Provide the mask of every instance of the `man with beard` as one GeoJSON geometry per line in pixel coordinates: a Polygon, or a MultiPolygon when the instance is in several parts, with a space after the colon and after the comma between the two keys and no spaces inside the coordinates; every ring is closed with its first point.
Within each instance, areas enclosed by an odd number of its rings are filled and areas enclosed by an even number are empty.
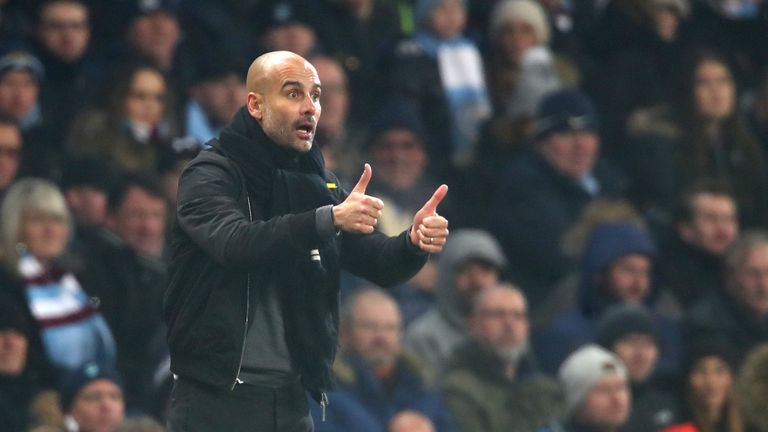
{"type": "Polygon", "coordinates": [[[172,256],[165,307],[172,372],[177,376],[168,424],[171,431],[241,431],[272,430],[305,432],[314,430],[304,392],[308,392],[325,410],[333,380],[331,368],[337,346],[339,274],[342,268],[382,286],[392,286],[413,276],[423,266],[428,254],[440,252],[448,236],[448,221],[437,214],[437,206],[448,191],[443,184],[416,214],[411,227],[394,238],[375,231],[383,202],[365,193],[372,174],[369,164],[350,194],[343,191],[337,178],[325,168],[320,150],[312,144],[321,110],[321,85],[316,68],[296,53],[281,51],[264,54],[251,63],[246,80],[248,92],[245,105],[207,150],[202,152],[187,166],[179,181],[177,216],[171,242],[172,256]]]}
{"type": "Polygon", "coordinates": [[[564,409],[562,398],[557,383],[537,370],[535,357],[528,344],[529,328],[526,299],[520,290],[507,284],[488,288],[480,293],[467,321],[469,340],[456,349],[449,361],[445,377],[444,390],[447,404],[461,431],[530,431],[559,419],[564,409]]]}

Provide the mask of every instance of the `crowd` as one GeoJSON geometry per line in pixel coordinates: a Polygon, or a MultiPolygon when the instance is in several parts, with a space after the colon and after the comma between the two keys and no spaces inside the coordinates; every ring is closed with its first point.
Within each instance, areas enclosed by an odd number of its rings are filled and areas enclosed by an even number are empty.
{"type": "Polygon", "coordinates": [[[315,64],[322,83],[322,114],[315,139],[328,165],[349,189],[367,161],[374,171],[367,193],[385,202],[378,228],[390,236],[402,232],[439,183],[451,188],[438,211],[451,221],[451,234],[443,252],[408,282],[386,291],[348,273],[342,276],[339,351],[334,370],[338,385],[326,410],[310,403],[316,431],[545,432],[768,432],[768,73],[768,2],[759,0],[0,0],[0,431],[163,431],[173,385],[162,310],[178,179],[185,166],[245,103],[245,72],[254,57],[271,50],[291,50],[315,64]]]}

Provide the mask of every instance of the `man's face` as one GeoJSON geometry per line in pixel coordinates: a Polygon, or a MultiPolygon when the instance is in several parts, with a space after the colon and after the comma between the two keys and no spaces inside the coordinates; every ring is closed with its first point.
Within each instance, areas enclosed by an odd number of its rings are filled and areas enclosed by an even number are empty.
{"type": "Polygon", "coordinates": [[[576,131],[553,133],[544,138],[539,145],[540,152],[550,165],[563,175],[576,179],[581,179],[591,171],[599,155],[599,140],[597,134],[592,131],[583,131],[576,131]]]}
{"type": "Polygon", "coordinates": [[[303,57],[308,56],[316,44],[317,37],[313,28],[305,24],[297,22],[292,22],[273,27],[265,35],[265,45],[271,50],[283,50],[293,52],[303,57]]]}
{"type": "Polygon", "coordinates": [[[131,248],[145,255],[157,257],[162,253],[164,246],[164,241],[166,214],[166,203],[164,199],[153,195],[138,187],[131,187],[119,208],[110,217],[111,228],[120,235],[128,244],[131,248]]]}
{"type": "Polygon", "coordinates": [[[320,59],[314,63],[323,85],[322,103],[323,107],[323,121],[318,124],[318,129],[331,135],[336,135],[341,134],[344,130],[346,123],[349,106],[349,100],[346,77],[343,70],[338,64],[331,60],[325,59],[320,59]]]}
{"type": "Polygon", "coordinates": [[[529,334],[529,325],[526,300],[519,292],[507,289],[501,289],[489,288],[493,291],[485,292],[480,303],[476,305],[469,322],[470,332],[475,339],[486,343],[501,351],[515,351],[526,344],[529,334]]]}
{"type": "Polygon", "coordinates": [[[439,6],[434,7],[429,18],[429,29],[439,38],[444,39],[448,39],[458,35],[464,30],[466,23],[466,12],[464,8],[458,0],[442,0],[439,6]]]}
{"type": "Polygon", "coordinates": [[[26,364],[28,344],[27,336],[14,329],[0,329],[0,376],[17,376],[21,374],[26,364]]]}
{"type": "Polygon", "coordinates": [[[83,57],[88,47],[90,36],[90,29],[88,21],[88,11],[83,5],[72,2],[61,1],[45,6],[41,12],[41,18],[38,33],[38,38],[48,51],[64,62],[71,63],[78,61],[83,57]]]}
{"type": "Polygon", "coordinates": [[[78,225],[84,227],[102,226],[106,219],[108,207],[108,200],[106,192],[91,186],[82,185],[68,188],[64,193],[65,199],[78,225]]]}
{"type": "Polygon", "coordinates": [[[342,339],[349,350],[361,356],[373,367],[384,367],[393,365],[400,350],[401,324],[401,318],[397,306],[391,299],[375,294],[363,295],[357,299],[353,312],[351,322],[344,327],[346,334],[342,339]]]}
{"type": "Polygon", "coordinates": [[[78,424],[81,431],[98,432],[114,432],[122,424],[124,417],[124,403],[122,391],[118,386],[109,380],[99,379],[88,384],[80,390],[72,406],[70,413],[78,424]]]}
{"type": "Polygon", "coordinates": [[[303,59],[295,58],[289,58],[272,69],[258,110],[253,114],[256,119],[261,121],[262,128],[272,141],[278,145],[299,152],[306,152],[311,149],[317,124],[321,114],[320,97],[321,93],[319,77],[314,67],[303,59]]]}
{"type": "Polygon", "coordinates": [[[735,203],[732,198],[726,195],[719,195],[703,193],[692,198],[691,206],[693,211],[691,220],[680,224],[678,231],[684,241],[717,256],[722,256],[738,235],[739,229],[735,203]]]}
{"type": "Polygon", "coordinates": [[[650,293],[651,287],[651,261],[649,257],[639,254],[633,254],[616,259],[610,266],[605,277],[605,288],[612,297],[624,303],[642,303],[650,293]]]}
{"type": "Polygon", "coordinates": [[[0,112],[8,115],[19,121],[23,120],[33,109],[37,101],[39,90],[39,85],[35,80],[31,72],[20,70],[13,70],[3,74],[0,78],[0,112]]]}
{"type": "Polygon", "coordinates": [[[631,333],[616,341],[612,350],[622,361],[625,365],[631,381],[637,383],[641,383],[645,382],[654,370],[659,354],[658,346],[655,340],[651,335],[638,333],[631,333]]]}
{"type": "Polygon", "coordinates": [[[4,124],[0,124],[0,190],[7,188],[13,181],[16,177],[18,171],[21,154],[21,136],[17,127],[12,125],[4,124]]]}
{"type": "Polygon", "coordinates": [[[714,61],[707,61],[699,65],[695,73],[694,97],[696,109],[698,114],[705,119],[712,121],[720,121],[730,116],[734,112],[736,101],[736,93],[734,83],[729,70],[721,63],[714,61]]]}
{"type": "Polygon", "coordinates": [[[378,137],[371,150],[372,162],[377,171],[377,176],[386,183],[397,189],[409,189],[419,180],[426,166],[427,158],[423,145],[418,136],[408,129],[392,129],[385,132],[378,137]]]}
{"type": "Polygon", "coordinates": [[[177,18],[172,14],[162,11],[152,13],[140,16],[133,20],[128,31],[128,38],[131,44],[136,51],[154,60],[162,65],[172,61],[175,50],[180,38],[180,30],[177,18]]]}
{"type": "Polygon", "coordinates": [[[630,392],[627,381],[618,374],[605,375],[586,395],[583,402],[576,415],[582,424],[591,426],[598,430],[614,430],[625,423],[630,411],[630,392]]]}
{"type": "Polygon", "coordinates": [[[195,85],[192,91],[192,96],[201,106],[209,122],[215,127],[219,127],[229,122],[234,116],[238,109],[242,106],[247,94],[245,83],[241,77],[236,74],[229,74],[213,80],[202,82],[195,85]]]}
{"type": "Polygon", "coordinates": [[[748,253],[744,262],[736,268],[730,276],[730,280],[731,293],[734,297],[758,316],[765,316],[768,312],[768,244],[759,244],[748,253]]]}
{"type": "Polygon", "coordinates": [[[454,282],[457,295],[466,306],[468,311],[477,294],[484,289],[498,284],[499,280],[499,270],[491,264],[481,261],[471,260],[462,264],[456,272],[454,282]]]}

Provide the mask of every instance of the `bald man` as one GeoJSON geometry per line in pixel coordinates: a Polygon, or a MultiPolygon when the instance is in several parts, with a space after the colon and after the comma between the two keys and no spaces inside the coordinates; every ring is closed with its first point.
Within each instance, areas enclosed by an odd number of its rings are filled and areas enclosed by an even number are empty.
{"type": "Polygon", "coordinates": [[[361,178],[349,194],[344,191],[335,176],[324,168],[323,158],[312,142],[321,111],[322,86],[315,68],[303,58],[290,52],[270,52],[256,59],[248,70],[246,103],[211,146],[190,163],[180,177],[176,221],[172,236],[172,260],[165,306],[172,371],[176,377],[168,423],[170,431],[313,431],[305,390],[325,408],[337,342],[339,271],[345,269],[385,287],[407,280],[423,266],[429,253],[440,252],[448,234],[448,221],[437,214],[437,206],[448,190],[443,184],[415,215],[412,227],[395,237],[386,237],[374,228],[384,203],[365,192],[373,172],[366,163],[361,178]]]}

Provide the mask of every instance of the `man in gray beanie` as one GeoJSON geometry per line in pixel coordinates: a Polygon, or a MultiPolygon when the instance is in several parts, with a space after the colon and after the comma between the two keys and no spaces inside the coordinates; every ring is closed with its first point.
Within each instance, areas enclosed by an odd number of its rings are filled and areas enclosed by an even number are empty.
{"type": "Polygon", "coordinates": [[[566,401],[567,416],[564,424],[551,426],[543,429],[538,432],[615,432],[625,423],[629,416],[631,395],[625,366],[614,354],[594,344],[588,344],[577,350],[566,359],[559,371],[559,379],[562,386],[566,401]]]}

